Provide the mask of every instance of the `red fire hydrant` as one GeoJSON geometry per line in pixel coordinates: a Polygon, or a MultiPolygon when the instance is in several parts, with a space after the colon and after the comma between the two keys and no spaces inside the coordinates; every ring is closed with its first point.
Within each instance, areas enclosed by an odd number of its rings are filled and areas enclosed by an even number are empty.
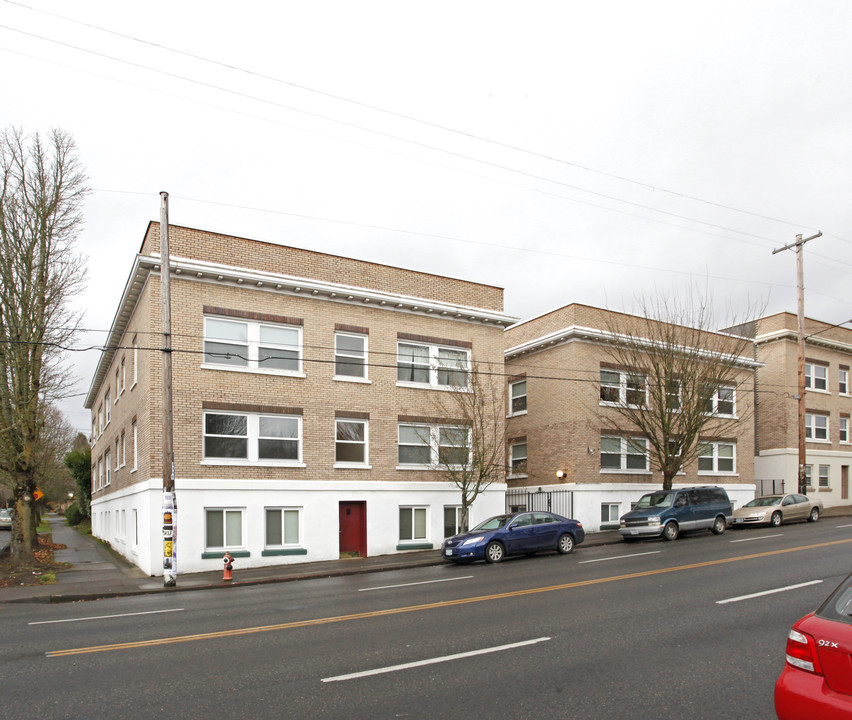
{"type": "Polygon", "coordinates": [[[223,558],[224,566],[223,581],[232,581],[233,558],[227,550],[223,558]]]}

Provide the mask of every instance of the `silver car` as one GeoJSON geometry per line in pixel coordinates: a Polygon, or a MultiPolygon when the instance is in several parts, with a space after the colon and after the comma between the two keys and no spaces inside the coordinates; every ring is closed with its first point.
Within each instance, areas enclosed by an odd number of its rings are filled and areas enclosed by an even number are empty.
{"type": "Polygon", "coordinates": [[[791,493],[790,494],[769,495],[758,497],[733,511],[733,527],[763,524],[776,527],[785,522],[797,520],[806,520],[815,523],[819,518],[823,508],[822,500],[810,498],[804,495],[791,493]]]}
{"type": "Polygon", "coordinates": [[[11,530],[13,521],[12,512],[10,509],[0,509],[0,529],[4,529],[11,530]]]}

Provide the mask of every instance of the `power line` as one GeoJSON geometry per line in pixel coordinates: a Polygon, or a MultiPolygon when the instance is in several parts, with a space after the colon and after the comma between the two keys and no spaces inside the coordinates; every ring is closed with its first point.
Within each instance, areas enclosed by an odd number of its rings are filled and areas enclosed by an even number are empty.
{"type": "Polygon", "coordinates": [[[9,4],[62,19],[69,22],[197,60],[266,80],[296,88],[311,93],[451,133],[561,164],[667,194],[762,219],[798,227],[808,226],[808,224],[797,223],[750,211],[672,190],[621,175],[608,172],[553,156],[481,136],[474,133],[460,130],[385,108],[355,100],[255,71],[123,33],[55,13],[31,7],[12,0],[3,0],[9,4]]]}

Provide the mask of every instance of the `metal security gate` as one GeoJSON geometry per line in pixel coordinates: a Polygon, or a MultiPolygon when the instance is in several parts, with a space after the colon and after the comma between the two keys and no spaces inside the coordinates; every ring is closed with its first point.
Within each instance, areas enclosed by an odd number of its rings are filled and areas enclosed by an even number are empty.
{"type": "Polygon", "coordinates": [[[526,488],[514,488],[506,490],[506,512],[531,511],[549,511],[570,518],[573,513],[573,490],[533,490],[526,488]]]}

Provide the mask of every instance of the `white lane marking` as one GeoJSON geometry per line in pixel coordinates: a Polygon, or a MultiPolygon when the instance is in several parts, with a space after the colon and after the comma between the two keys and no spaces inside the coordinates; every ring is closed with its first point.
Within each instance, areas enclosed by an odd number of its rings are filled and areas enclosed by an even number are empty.
{"type": "Polygon", "coordinates": [[[769,590],[748,595],[716,601],[716,604],[726,604],[755,598],[777,593],[823,583],[823,580],[816,580],[790,586],[769,590]]]}
{"type": "Polygon", "coordinates": [[[660,553],[662,551],[650,551],[648,552],[631,554],[590,560],[582,561],[578,562],[578,564],[582,564],[627,558],[660,553]]]}
{"type": "Polygon", "coordinates": [[[436,583],[453,581],[473,578],[475,576],[462,576],[460,577],[450,578],[427,581],[422,581],[410,583],[387,586],[383,586],[366,588],[362,588],[358,590],[359,592],[368,591],[388,589],[436,583]]]}
{"type": "Polygon", "coordinates": [[[763,536],[753,537],[736,540],[732,540],[729,542],[734,543],[745,542],[749,541],[765,539],[771,538],[782,537],[784,533],[779,533],[781,534],[776,534],[767,536],[763,536]]]}
{"type": "Polygon", "coordinates": [[[27,625],[36,625],[60,623],[85,621],[135,616],[184,611],[183,607],[177,609],[171,609],[131,613],[111,615],[97,616],[44,621],[30,622],[27,625]]]}
{"type": "Polygon", "coordinates": [[[848,524],[850,525],[846,525],[836,526],[837,529],[843,528],[847,528],[852,527],[852,524],[848,524]]]}
{"type": "Polygon", "coordinates": [[[536,639],[478,650],[419,661],[381,668],[339,676],[323,678],[321,682],[335,682],[365,677],[435,664],[502,651],[549,641],[550,637],[542,637],[536,639]]]}

